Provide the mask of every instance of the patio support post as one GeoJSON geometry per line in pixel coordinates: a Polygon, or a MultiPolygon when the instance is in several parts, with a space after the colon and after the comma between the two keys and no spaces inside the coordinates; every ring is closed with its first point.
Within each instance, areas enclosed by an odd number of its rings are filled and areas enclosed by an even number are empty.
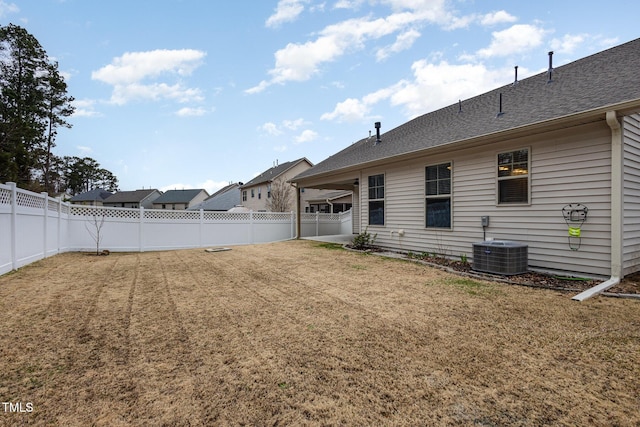
{"type": "Polygon", "coordinates": [[[295,185],[296,191],[296,239],[300,239],[301,237],[301,193],[300,188],[297,184],[295,185]]]}

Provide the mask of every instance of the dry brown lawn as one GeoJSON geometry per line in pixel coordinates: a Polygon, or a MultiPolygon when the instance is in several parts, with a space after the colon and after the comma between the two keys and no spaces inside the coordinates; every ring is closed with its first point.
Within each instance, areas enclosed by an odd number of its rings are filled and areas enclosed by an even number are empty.
{"type": "Polygon", "coordinates": [[[417,264],[323,247],[317,242],[293,241],[234,248],[229,252],[207,253],[202,250],[117,254],[100,257],[76,253],[58,255],[0,277],[0,398],[3,402],[32,404],[32,412],[0,412],[0,425],[124,426],[129,425],[486,425],[640,425],[640,301],[599,296],[582,303],[570,300],[572,294],[487,282],[461,277],[417,264]]]}

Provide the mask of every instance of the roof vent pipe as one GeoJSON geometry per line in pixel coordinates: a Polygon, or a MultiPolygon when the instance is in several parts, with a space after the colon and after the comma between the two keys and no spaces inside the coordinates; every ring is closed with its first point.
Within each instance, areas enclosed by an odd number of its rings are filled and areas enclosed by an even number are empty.
{"type": "Polygon", "coordinates": [[[515,76],[513,84],[514,86],[518,84],[518,68],[517,64],[514,68],[515,74],[515,76]]]}
{"type": "Polygon", "coordinates": [[[552,78],[553,68],[552,63],[553,51],[549,51],[548,54],[549,58],[548,75],[548,82],[546,83],[550,83],[553,81],[552,78]]]}
{"type": "Polygon", "coordinates": [[[499,111],[496,117],[499,117],[503,115],[504,114],[502,104],[502,93],[500,93],[499,96],[499,111]]]}
{"type": "Polygon", "coordinates": [[[381,142],[380,136],[380,132],[381,122],[375,122],[374,127],[375,125],[376,131],[376,145],[381,142]]]}
{"type": "Polygon", "coordinates": [[[459,105],[458,103],[459,110],[458,108],[458,113],[462,113],[462,107],[461,100],[459,100],[459,105]]]}

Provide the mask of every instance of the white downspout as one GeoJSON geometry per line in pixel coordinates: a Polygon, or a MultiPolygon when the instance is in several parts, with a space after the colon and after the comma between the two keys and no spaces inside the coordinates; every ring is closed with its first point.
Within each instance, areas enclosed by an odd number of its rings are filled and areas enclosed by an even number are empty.
{"type": "Polygon", "coordinates": [[[622,130],[615,111],[608,111],[606,114],[606,121],[611,130],[611,241],[611,276],[608,280],[573,297],[572,300],[583,301],[608,289],[618,284],[623,276],[622,272],[623,262],[623,220],[624,216],[623,195],[623,151],[622,130]]]}
{"type": "Polygon", "coordinates": [[[332,204],[328,198],[327,197],[326,201],[330,208],[329,211],[330,214],[333,214],[333,202],[332,204]]]}

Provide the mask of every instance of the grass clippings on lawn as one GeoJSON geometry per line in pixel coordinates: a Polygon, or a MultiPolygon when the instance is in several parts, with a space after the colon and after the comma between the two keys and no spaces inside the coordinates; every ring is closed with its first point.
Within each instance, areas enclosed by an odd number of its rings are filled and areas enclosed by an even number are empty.
{"type": "Polygon", "coordinates": [[[640,306],[637,300],[596,297],[578,304],[568,293],[481,281],[409,262],[321,247],[317,242],[295,241],[242,247],[213,254],[198,250],[121,254],[99,257],[76,253],[58,255],[0,277],[0,360],[0,399],[4,402],[32,404],[33,411],[0,413],[0,425],[24,424],[77,426],[162,425],[639,425],[640,417],[640,306]]]}

